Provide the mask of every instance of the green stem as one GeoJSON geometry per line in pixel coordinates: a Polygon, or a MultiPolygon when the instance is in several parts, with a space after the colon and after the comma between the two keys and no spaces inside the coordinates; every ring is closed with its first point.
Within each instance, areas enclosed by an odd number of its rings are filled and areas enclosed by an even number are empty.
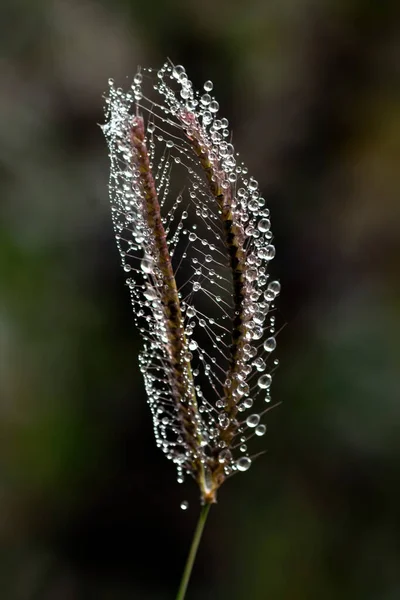
{"type": "Polygon", "coordinates": [[[176,600],[184,600],[187,588],[192,571],[193,566],[207,517],[211,504],[207,504],[202,507],[194,534],[191,546],[184,570],[176,600]]]}

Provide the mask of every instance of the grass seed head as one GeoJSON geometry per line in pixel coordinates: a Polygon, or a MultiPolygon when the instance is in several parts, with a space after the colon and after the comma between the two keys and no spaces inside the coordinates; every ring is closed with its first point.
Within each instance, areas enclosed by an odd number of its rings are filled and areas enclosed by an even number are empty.
{"type": "Polygon", "coordinates": [[[139,69],[129,90],[125,92],[110,80],[106,102],[106,123],[102,128],[107,140],[111,164],[109,190],[116,239],[131,296],[134,318],[144,341],[139,361],[153,418],[156,443],[176,466],[179,481],[189,474],[198,482],[203,503],[216,502],[216,492],[226,478],[251,466],[252,458],[247,446],[250,438],[264,435],[267,427],[260,420],[270,408],[270,389],[275,362],[270,361],[276,346],[274,304],[280,292],[280,282],[269,280],[268,267],[275,254],[269,212],[256,180],[251,177],[232,146],[227,120],[218,116],[219,104],[211,94],[214,85],[208,80],[201,91],[195,91],[183,67],[166,62],[159,70],[139,69]]]}

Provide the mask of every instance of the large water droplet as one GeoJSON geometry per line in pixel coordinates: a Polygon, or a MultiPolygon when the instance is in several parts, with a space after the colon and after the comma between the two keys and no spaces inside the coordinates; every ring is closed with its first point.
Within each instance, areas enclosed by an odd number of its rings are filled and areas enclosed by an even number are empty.
{"type": "Polygon", "coordinates": [[[190,318],[194,317],[196,315],[196,311],[194,307],[190,306],[189,306],[186,311],[186,315],[190,318]]]}
{"type": "Polygon", "coordinates": [[[178,79],[182,78],[180,77],[185,74],[185,70],[183,66],[181,65],[176,65],[173,69],[173,73],[172,73],[174,78],[178,79]]]}
{"type": "Polygon", "coordinates": [[[248,457],[240,457],[236,462],[236,466],[239,471],[245,471],[249,469],[251,465],[251,459],[248,457]]]}
{"type": "Polygon", "coordinates": [[[271,292],[276,296],[280,293],[281,287],[279,281],[275,280],[276,281],[271,281],[268,286],[267,290],[271,292]]]}
{"type": "Polygon", "coordinates": [[[154,300],[157,298],[157,294],[154,288],[148,287],[144,293],[145,298],[150,301],[154,300]]]}
{"type": "Polygon", "coordinates": [[[261,424],[257,426],[255,430],[255,434],[260,437],[261,436],[263,436],[266,432],[266,426],[263,424],[261,424]]]}
{"type": "Polygon", "coordinates": [[[212,112],[210,113],[217,113],[219,109],[219,104],[218,102],[214,100],[213,102],[212,100],[209,106],[209,110],[212,112]]]}
{"type": "Polygon", "coordinates": [[[265,232],[269,230],[271,226],[271,223],[269,219],[264,218],[259,221],[258,226],[259,231],[264,233],[265,232]]]}
{"type": "Polygon", "coordinates": [[[221,451],[218,456],[218,461],[221,463],[226,463],[231,461],[232,457],[231,451],[229,449],[225,449],[221,451]]]}
{"type": "Polygon", "coordinates": [[[268,352],[272,352],[276,347],[276,341],[275,337],[269,337],[264,343],[264,349],[268,352]]]}
{"type": "Polygon", "coordinates": [[[220,427],[224,430],[228,428],[230,423],[230,421],[228,417],[225,413],[219,415],[218,420],[220,427]]]}
{"type": "Polygon", "coordinates": [[[153,273],[153,261],[147,257],[144,257],[141,262],[141,269],[143,272],[148,274],[153,273]]]}
{"type": "Polygon", "coordinates": [[[255,427],[259,424],[260,418],[261,417],[257,414],[251,414],[246,420],[246,425],[249,427],[255,427]]]}
{"type": "Polygon", "coordinates": [[[271,386],[272,378],[270,374],[265,374],[258,379],[258,385],[261,389],[265,389],[271,386]]]}

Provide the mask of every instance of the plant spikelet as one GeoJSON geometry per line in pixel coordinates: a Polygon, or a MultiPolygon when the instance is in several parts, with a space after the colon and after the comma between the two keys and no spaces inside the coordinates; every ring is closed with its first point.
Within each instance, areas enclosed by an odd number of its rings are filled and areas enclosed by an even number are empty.
{"type": "Polygon", "coordinates": [[[139,69],[129,90],[125,92],[110,80],[106,106],[106,124],[102,127],[108,143],[111,166],[109,190],[116,239],[131,296],[134,317],[143,339],[143,347],[139,360],[152,413],[157,444],[176,465],[180,482],[189,474],[198,482],[202,503],[215,503],[217,491],[226,478],[251,466],[253,457],[246,446],[250,437],[265,435],[266,425],[260,420],[271,407],[270,386],[277,361],[270,358],[276,345],[274,303],[280,291],[280,283],[269,278],[268,266],[275,254],[268,210],[254,178],[248,176],[247,168],[240,162],[232,144],[227,120],[218,118],[219,104],[210,94],[214,85],[207,80],[202,91],[195,91],[182,66],[175,66],[167,62],[159,70],[139,69]]]}

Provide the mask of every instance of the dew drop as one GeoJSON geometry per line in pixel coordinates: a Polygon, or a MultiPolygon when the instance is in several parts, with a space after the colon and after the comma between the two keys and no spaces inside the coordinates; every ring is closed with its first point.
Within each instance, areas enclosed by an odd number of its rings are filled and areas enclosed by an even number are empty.
{"type": "Polygon", "coordinates": [[[236,468],[240,471],[245,471],[249,469],[251,465],[251,459],[247,457],[240,457],[236,462],[236,468]]]}
{"type": "Polygon", "coordinates": [[[251,408],[253,405],[253,399],[249,398],[247,398],[243,400],[242,404],[245,409],[251,408]]]}
{"type": "Polygon", "coordinates": [[[187,510],[189,506],[188,500],[187,502],[186,500],[181,502],[180,507],[183,510],[187,510]]]}
{"type": "Polygon", "coordinates": [[[144,293],[145,298],[150,301],[154,300],[157,298],[157,294],[154,288],[148,287],[144,293]]]}
{"type": "Polygon", "coordinates": [[[260,437],[264,435],[265,435],[266,431],[266,426],[263,424],[261,424],[257,426],[255,430],[255,434],[260,437]]]}
{"type": "Polygon", "coordinates": [[[267,290],[274,294],[274,296],[276,296],[280,293],[281,287],[279,281],[275,280],[276,281],[271,281],[268,286],[267,290]]]}
{"type": "Polygon", "coordinates": [[[230,423],[230,421],[228,417],[225,413],[219,415],[218,420],[220,427],[224,430],[228,428],[230,423]]]}
{"type": "Polygon", "coordinates": [[[172,73],[174,78],[178,79],[182,78],[180,77],[185,74],[185,70],[183,66],[181,65],[176,65],[173,69],[173,73],[172,73]]]}
{"type": "Polygon", "coordinates": [[[231,451],[228,449],[224,449],[219,453],[218,458],[219,463],[226,463],[231,461],[232,457],[231,451]]]}
{"type": "Polygon", "coordinates": [[[210,105],[209,106],[209,110],[213,113],[217,113],[219,109],[219,103],[216,101],[211,101],[210,105]]]}
{"type": "Polygon", "coordinates": [[[259,231],[264,233],[270,229],[271,223],[269,219],[264,218],[259,221],[258,226],[259,231]]]}
{"type": "Polygon", "coordinates": [[[250,191],[254,191],[257,190],[258,186],[258,182],[252,177],[251,176],[249,182],[248,186],[250,191]]]}
{"type": "Polygon", "coordinates": [[[246,273],[246,277],[248,281],[252,281],[251,282],[256,280],[258,276],[258,270],[254,268],[250,269],[248,269],[246,273]]]}
{"type": "Polygon", "coordinates": [[[141,269],[143,272],[148,274],[153,273],[153,262],[146,257],[141,261],[141,269]]]}
{"type": "Polygon", "coordinates": [[[257,426],[259,424],[260,420],[260,416],[257,414],[251,414],[246,420],[246,424],[247,426],[252,428],[257,426]]]}
{"type": "Polygon", "coordinates": [[[258,379],[258,385],[261,389],[265,389],[270,387],[272,380],[272,378],[270,374],[265,374],[258,379]]]}
{"type": "Polygon", "coordinates": [[[264,343],[264,347],[265,351],[270,352],[272,352],[276,347],[276,341],[275,337],[269,337],[264,343]]]}
{"type": "Polygon", "coordinates": [[[272,260],[275,256],[275,246],[274,246],[271,244],[270,244],[265,248],[266,254],[264,258],[267,260],[272,260]]]}
{"type": "Polygon", "coordinates": [[[196,315],[196,311],[194,307],[190,306],[189,306],[186,311],[186,315],[190,318],[192,318],[196,315]]]}
{"type": "Polygon", "coordinates": [[[207,80],[204,84],[204,89],[206,92],[210,92],[213,88],[213,84],[211,80],[207,80]]]}

